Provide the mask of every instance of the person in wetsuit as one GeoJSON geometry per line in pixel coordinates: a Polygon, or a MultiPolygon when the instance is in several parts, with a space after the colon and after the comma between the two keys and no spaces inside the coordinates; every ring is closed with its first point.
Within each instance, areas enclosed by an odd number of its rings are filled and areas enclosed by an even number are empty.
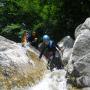
{"type": "Polygon", "coordinates": [[[61,59],[61,56],[58,50],[60,50],[62,51],[59,46],[54,41],[52,41],[48,35],[45,35],[43,36],[43,42],[41,43],[41,45],[40,45],[40,55],[39,56],[40,59],[41,59],[42,55],[45,55],[48,60],[48,65],[49,65],[51,71],[54,68],[60,69],[63,68],[63,64],[61,59]],[[57,50],[57,49],[59,49],[57,50]]]}

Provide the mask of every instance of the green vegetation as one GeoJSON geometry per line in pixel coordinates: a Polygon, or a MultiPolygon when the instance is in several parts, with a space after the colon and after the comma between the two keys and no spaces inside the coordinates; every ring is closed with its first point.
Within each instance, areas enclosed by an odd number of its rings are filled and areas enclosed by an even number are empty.
{"type": "Polygon", "coordinates": [[[89,6],[90,1],[88,0],[74,0],[76,1],[70,0],[0,0],[0,34],[12,40],[17,41],[19,40],[15,38],[16,33],[20,32],[24,30],[30,31],[34,30],[38,33],[40,37],[45,33],[49,34],[50,35],[57,41],[61,39],[63,37],[67,35],[74,37],[73,33],[74,33],[75,28],[80,24],[88,17],[89,17],[90,13],[89,6]],[[15,34],[12,34],[13,33],[15,34]]]}

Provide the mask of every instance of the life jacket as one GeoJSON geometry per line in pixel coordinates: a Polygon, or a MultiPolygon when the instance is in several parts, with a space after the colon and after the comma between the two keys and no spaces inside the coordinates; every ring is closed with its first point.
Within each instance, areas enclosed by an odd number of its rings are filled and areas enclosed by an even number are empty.
{"type": "Polygon", "coordinates": [[[44,53],[44,57],[45,56],[49,59],[52,55],[54,58],[56,50],[56,45],[54,41],[50,40],[48,44],[49,45],[44,45],[46,44],[42,43],[39,45],[39,49],[41,53],[40,54],[40,58],[44,53]]]}
{"type": "Polygon", "coordinates": [[[48,58],[52,57],[53,56],[53,52],[55,52],[55,46],[54,41],[50,40],[48,45],[49,46],[45,47],[45,50],[44,55],[48,58]]]}
{"type": "Polygon", "coordinates": [[[50,40],[48,46],[47,47],[49,51],[55,51],[56,50],[56,46],[54,41],[50,40]]]}

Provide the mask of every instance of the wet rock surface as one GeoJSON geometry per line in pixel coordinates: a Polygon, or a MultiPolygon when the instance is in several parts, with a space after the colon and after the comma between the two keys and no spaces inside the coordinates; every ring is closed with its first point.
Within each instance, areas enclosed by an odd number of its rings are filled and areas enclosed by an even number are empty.
{"type": "Polygon", "coordinates": [[[90,69],[89,71],[90,67],[90,27],[89,29],[90,25],[90,18],[86,19],[86,20],[80,27],[78,31],[76,36],[77,36],[74,44],[72,53],[70,59],[70,61],[73,63],[71,63],[73,68],[72,75],[75,79],[76,85],[79,87],[90,87],[90,69]]]}
{"type": "Polygon", "coordinates": [[[74,40],[69,36],[64,37],[58,44],[59,46],[63,51],[62,58],[64,65],[67,65],[70,58],[70,54],[71,55],[74,42],[74,40]]]}
{"type": "Polygon", "coordinates": [[[16,43],[5,38],[1,36],[0,37],[0,86],[1,86],[0,90],[9,90],[14,87],[16,86],[18,87],[25,86],[29,84],[31,86],[36,83],[40,81],[39,80],[43,77],[43,73],[45,72],[46,68],[46,63],[44,62],[44,58],[41,59],[43,60],[39,60],[37,51],[31,47],[31,48],[29,47],[28,49],[23,47],[22,47],[16,43]]]}

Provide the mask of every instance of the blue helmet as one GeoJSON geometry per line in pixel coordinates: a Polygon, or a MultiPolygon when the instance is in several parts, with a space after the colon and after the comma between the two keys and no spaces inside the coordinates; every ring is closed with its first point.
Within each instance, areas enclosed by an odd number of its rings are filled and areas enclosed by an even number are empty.
{"type": "Polygon", "coordinates": [[[50,38],[48,35],[44,35],[43,37],[43,41],[46,42],[47,42],[51,39],[50,38]]]}

